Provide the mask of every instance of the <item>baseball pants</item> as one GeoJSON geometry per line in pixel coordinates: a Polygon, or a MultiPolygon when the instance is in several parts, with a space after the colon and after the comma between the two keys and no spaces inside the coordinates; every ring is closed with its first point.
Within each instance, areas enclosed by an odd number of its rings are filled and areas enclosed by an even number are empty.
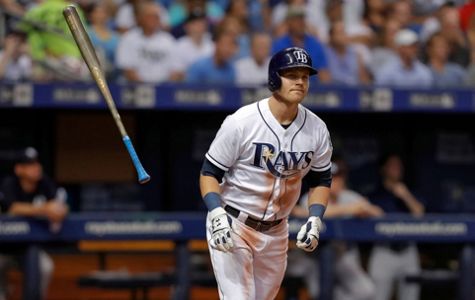
{"type": "MultiPolygon", "coordinates": [[[[222,252],[211,247],[208,241],[208,246],[215,275],[218,284],[219,296],[221,300],[274,300],[278,292],[284,276],[287,263],[288,237],[288,224],[286,219],[276,226],[265,232],[260,232],[249,227],[237,219],[231,217],[232,237],[234,244],[234,249],[230,252],[222,252]]],[[[207,227],[208,229],[211,221],[207,217],[207,227]]],[[[207,230],[207,239],[210,240],[211,236],[207,230]]]]}

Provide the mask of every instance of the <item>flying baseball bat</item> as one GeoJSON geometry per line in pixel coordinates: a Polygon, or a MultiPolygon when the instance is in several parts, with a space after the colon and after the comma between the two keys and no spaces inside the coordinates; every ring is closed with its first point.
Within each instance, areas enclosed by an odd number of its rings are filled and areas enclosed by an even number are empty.
{"type": "Polygon", "coordinates": [[[123,141],[129,153],[138,175],[138,181],[142,184],[148,182],[150,178],[141,163],[119,115],[103,72],[101,69],[100,64],[93,46],[74,5],[70,5],[63,9],[63,14],[76,43],[79,48],[83,58],[89,68],[90,72],[98,87],[107,104],[115,122],[120,132],[123,141]]]}

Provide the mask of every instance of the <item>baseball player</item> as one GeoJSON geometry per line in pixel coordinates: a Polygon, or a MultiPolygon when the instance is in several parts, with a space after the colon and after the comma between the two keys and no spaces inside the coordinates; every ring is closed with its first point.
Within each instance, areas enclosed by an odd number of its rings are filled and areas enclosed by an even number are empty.
{"type": "Polygon", "coordinates": [[[275,299],[286,269],[288,242],[288,216],[299,198],[302,180],[307,180],[310,187],[309,198],[309,218],[298,233],[296,246],[308,252],[315,250],[318,244],[321,222],[328,200],[331,182],[330,162],[332,146],[326,125],[321,119],[300,104],[308,92],[310,76],[317,74],[309,55],[303,48],[291,47],[278,52],[270,59],[268,75],[268,87],[272,93],[271,97],[243,107],[225,119],[206,155],[201,172],[200,181],[201,194],[208,209],[207,224],[207,237],[211,259],[221,299],[275,299]]]}

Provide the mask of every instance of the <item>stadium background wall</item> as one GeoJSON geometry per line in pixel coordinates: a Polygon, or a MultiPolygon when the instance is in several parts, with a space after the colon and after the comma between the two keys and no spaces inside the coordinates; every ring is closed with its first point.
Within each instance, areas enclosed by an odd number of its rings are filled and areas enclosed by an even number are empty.
{"type": "MultiPolygon", "coordinates": [[[[141,187],[134,183],[134,172],[106,110],[90,109],[55,109],[1,108],[0,113],[0,154],[31,144],[38,148],[47,173],[68,190],[68,201],[74,211],[109,210],[125,210],[180,211],[205,209],[200,202],[197,179],[203,156],[222,121],[231,110],[210,111],[162,110],[126,110],[121,112],[131,137],[135,140],[137,150],[143,157],[143,163],[150,171],[153,181],[141,187]]],[[[351,112],[316,112],[329,126],[336,153],[344,155],[350,166],[350,184],[362,193],[369,192],[376,183],[378,176],[377,160],[380,155],[387,151],[401,152],[406,163],[406,180],[426,204],[429,212],[475,212],[475,185],[472,180],[475,176],[475,130],[473,126],[473,115],[469,113],[413,113],[381,112],[375,113],[351,112]]],[[[0,164],[0,178],[11,170],[11,164],[4,154],[0,164]]]]}

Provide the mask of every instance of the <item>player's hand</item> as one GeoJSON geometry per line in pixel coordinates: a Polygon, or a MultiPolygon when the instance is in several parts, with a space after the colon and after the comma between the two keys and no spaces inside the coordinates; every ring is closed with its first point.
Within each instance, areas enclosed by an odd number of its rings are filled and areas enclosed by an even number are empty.
{"type": "Polygon", "coordinates": [[[210,213],[211,225],[210,229],[211,237],[210,245],[214,248],[221,251],[226,252],[231,251],[234,246],[233,241],[231,237],[231,229],[226,212],[222,207],[214,208],[210,213]]]}
{"type": "Polygon", "coordinates": [[[313,216],[308,218],[307,223],[303,225],[298,233],[297,237],[297,241],[296,246],[308,252],[311,252],[315,250],[318,244],[319,238],[319,234],[322,227],[322,223],[319,217],[313,216]]]}

